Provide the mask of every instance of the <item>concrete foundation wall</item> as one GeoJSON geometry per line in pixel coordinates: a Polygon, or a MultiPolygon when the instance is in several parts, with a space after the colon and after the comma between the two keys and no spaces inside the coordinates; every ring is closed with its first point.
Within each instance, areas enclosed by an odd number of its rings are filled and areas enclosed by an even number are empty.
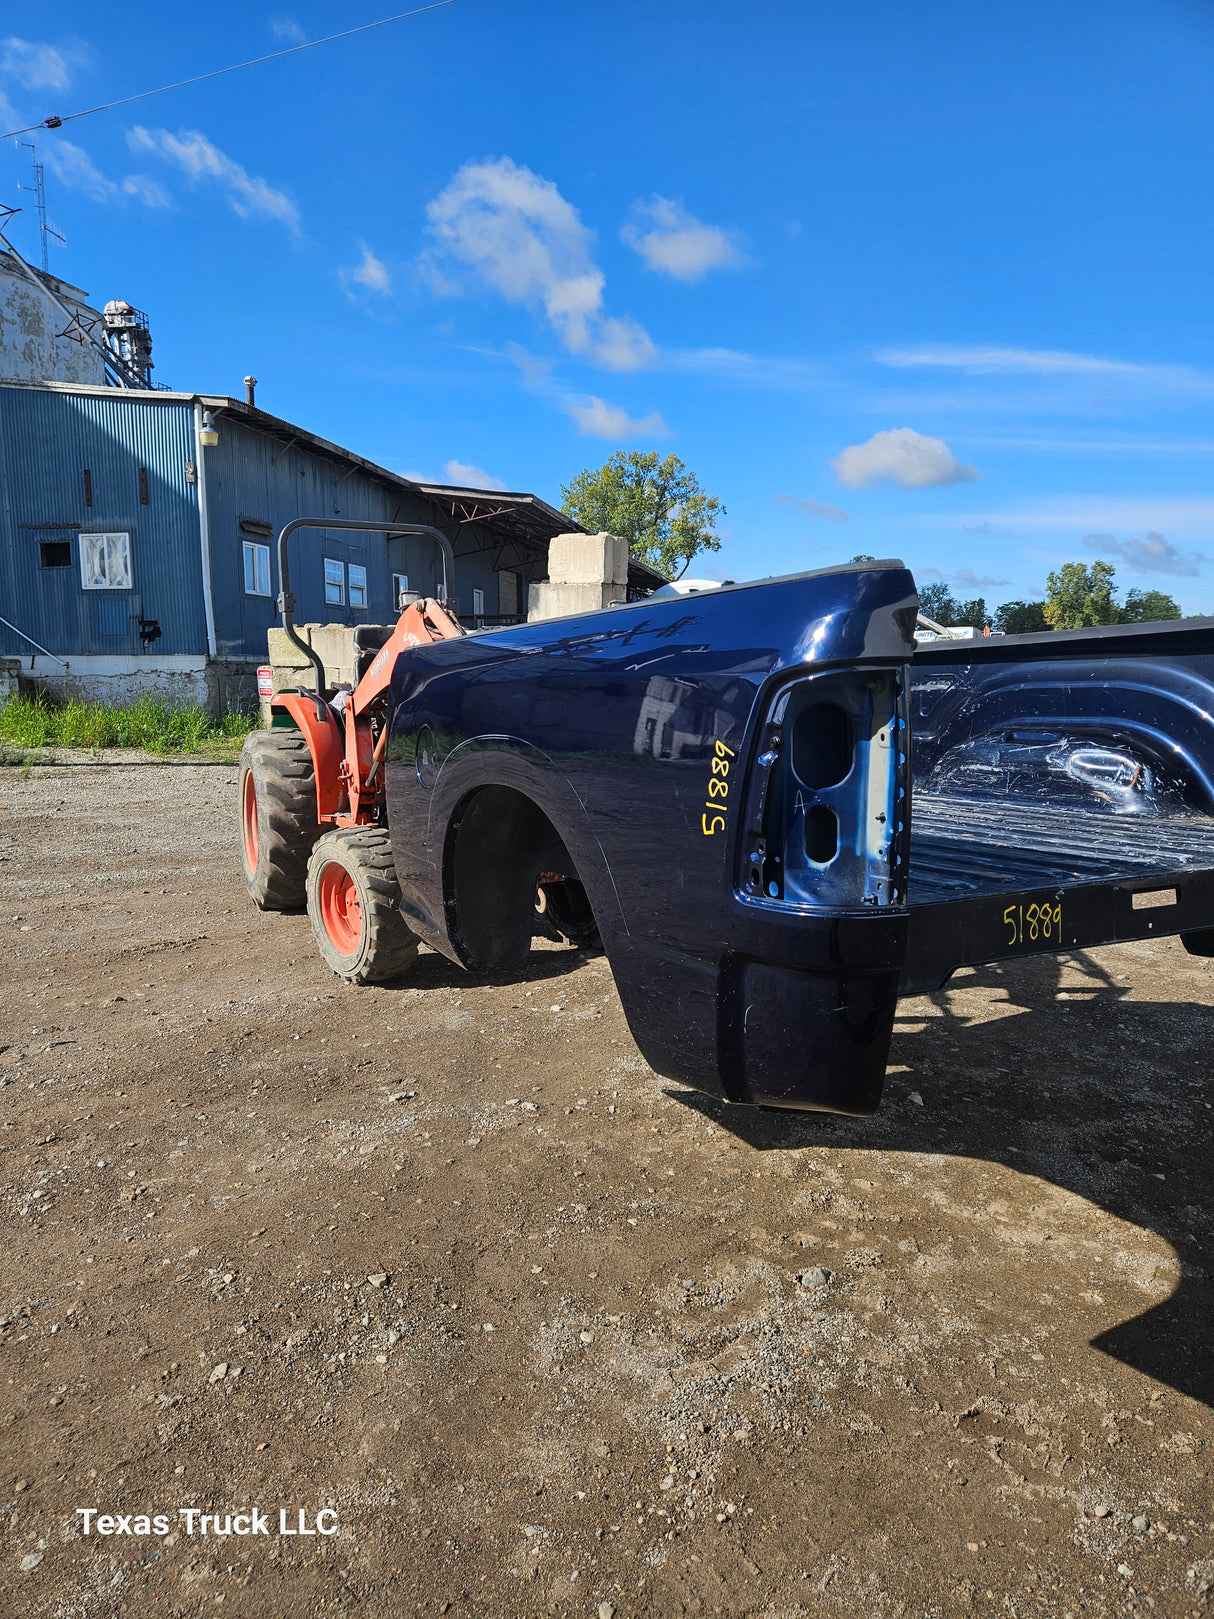
{"type": "MultiPolygon", "coordinates": [[[[3,662],[20,664],[14,679],[23,693],[43,692],[57,700],[74,698],[122,707],[147,694],[173,704],[198,705],[217,718],[230,708],[252,709],[257,703],[256,669],[259,661],[252,659],[209,660],[205,656],[183,655],[159,656],[76,656],[63,665],[40,655],[3,662]]],[[[4,694],[4,673],[0,670],[0,697],[4,694]]]]}

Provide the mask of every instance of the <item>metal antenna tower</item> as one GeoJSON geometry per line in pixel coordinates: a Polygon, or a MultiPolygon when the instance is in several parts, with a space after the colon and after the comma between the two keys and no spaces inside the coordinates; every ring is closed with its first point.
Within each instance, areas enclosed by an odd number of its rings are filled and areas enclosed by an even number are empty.
{"type": "Polygon", "coordinates": [[[31,151],[34,182],[33,187],[17,185],[19,190],[34,191],[39,228],[41,267],[44,273],[49,273],[49,248],[48,237],[53,236],[66,247],[66,238],[57,228],[48,223],[46,209],[44,165],[37,161],[35,144],[21,141],[16,144],[26,147],[31,151]]]}

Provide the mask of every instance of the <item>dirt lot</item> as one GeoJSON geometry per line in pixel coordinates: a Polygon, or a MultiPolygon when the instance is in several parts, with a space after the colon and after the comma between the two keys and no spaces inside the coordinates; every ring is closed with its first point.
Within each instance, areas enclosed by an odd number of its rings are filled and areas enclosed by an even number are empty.
{"type": "Polygon", "coordinates": [[[903,1004],[882,1113],[862,1123],[725,1108],[655,1078],[632,1046],[605,959],[541,944],[525,981],[479,983],[429,952],[400,988],[353,991],[322,968],[303,917],[260,915],[247,903],[234,855],[232,767],[79,760],[0,776],[0,920],[6,951],[0,1062],[4,1241],[0,1375],[0,1604],[16,1615],[677,1615],[1208,1615],[1214,1608],[1211,1106],[1213,966],[1168,941],[966,974],[944,995],[903,1004]],[[263,1512],[270,1532],[218,1537],[200,1515],[263,1512]],[[139,1514],[164,1514],[170,1532],[139,1534],[139,1514]]]}

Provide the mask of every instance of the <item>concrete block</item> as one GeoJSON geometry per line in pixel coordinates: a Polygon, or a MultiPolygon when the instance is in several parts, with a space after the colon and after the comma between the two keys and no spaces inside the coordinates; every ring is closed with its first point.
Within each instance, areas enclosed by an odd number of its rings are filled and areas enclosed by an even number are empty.
{"type": "MultiPolygon", "coordinates": [[[[288,638],[284,629],[272,627],[268,631],[268,661],[275,667],[303,669],[310,667],[310,662],[305,653],[298,649],[288,638]]],[[[308,642],[310,626],[297,627],[301,638],[308,642]]]]}
{"type": "Polygon", "coordinates": [[[548,619],[598,611],[626,600],[625,586],[605,583],[571,583],[551,581],[531,584],[529,588],[528,619],[548,619]]]}
{"type": "Polygon", "coordinates": [[[629,547],[626,539],[616,536],[611,536],[612,544],[614,548],[611,582],[626,587],[628,579],[629,547]]]}
{"type": "Polygon", "coordinates": [[[593,535],[571,534],[556,535],[550,542],[548,557],[549,580],[555,584],[626,584],[628,554],[627,541],[604,532],[593,535]]]}
{"type": "Polygon", "coordinates": [[[323,661],[330,684],[335,685],[351,680],[356,658],[354,627],[340,624],[325,624],[311,627],[310,644],[323,661]]]}

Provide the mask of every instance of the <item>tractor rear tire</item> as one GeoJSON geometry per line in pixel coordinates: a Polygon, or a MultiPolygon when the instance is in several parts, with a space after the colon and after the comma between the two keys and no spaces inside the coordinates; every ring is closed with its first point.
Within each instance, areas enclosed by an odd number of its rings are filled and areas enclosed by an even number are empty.
{"type": "Polygon", "coordinates": [[[307,903],[313,934],[322,956],[334,972],[349,982],[364,985],[390,982],[407,972],[417,955],[419,941],[409,928],[400,910],[401,893],[396,875],[388,832],[375,827],[350,827],[330,832],[318,841],[312,851],[307,874],[307,903]]]}
{"type": "Polygon", "coordinates": [[[282,729],[256,731],[247,738],[241,754],[240,801],[242,866],[247,889],[255,904],[262,910],[297,910],[305,908],[309,852],[323,829],[318,821],[314,766],[306,739],[299,731],[282,729]]]}

